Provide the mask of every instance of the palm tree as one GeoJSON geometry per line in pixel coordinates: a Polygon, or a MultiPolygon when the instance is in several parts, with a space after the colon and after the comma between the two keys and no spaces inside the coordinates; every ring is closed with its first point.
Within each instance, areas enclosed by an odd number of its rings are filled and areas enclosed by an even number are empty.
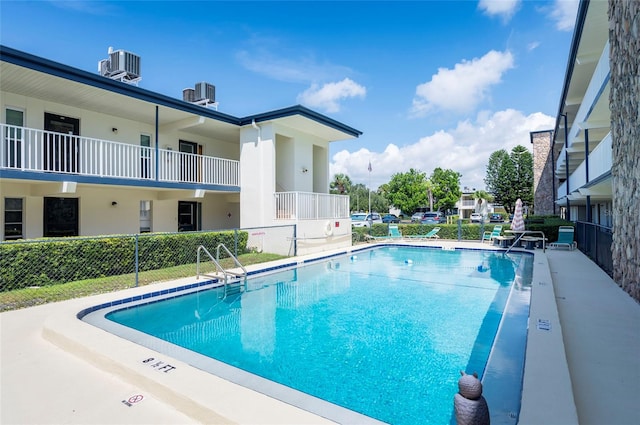
{"type": "Polygon", "coordinates": [[[425,185],[427,193],[427,196],[429,200],[429,207],[430,205],[429,211],[433,211],[433,206],[434,202],[433,193],[434,185],[432,181],[428,178],[426,179],[425,180],[425,185]]]}
{"type": "Polygon", "coordinates": [[[476,212],[482,213],[482,206],[483,202],[492,202],[493,200],[493,196],[487,192],[483,190],[477,190],[479,191],[475,191],[473,196],[477,201],[476,212]]]}
{"type": "Polygon", "coordinates": [[[335,175],[332,182],[330,183],[331,193],[344,195],[350,192],[351,187],[352,183],[349,177],[344,174],[340,173],[335,175]]]}

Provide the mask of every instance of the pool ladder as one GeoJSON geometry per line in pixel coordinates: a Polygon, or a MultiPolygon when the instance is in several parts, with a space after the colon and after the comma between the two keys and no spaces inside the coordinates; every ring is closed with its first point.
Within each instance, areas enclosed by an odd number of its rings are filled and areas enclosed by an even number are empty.
{"type": "Polygon", "coordinates": [[[246,285],[246,281],[247,271],[239,261],[228,249],[224,244],[220,243],[216,249],[216,254],[215,258],[202,244],[197,248],[197,278],[199,279],[201,275],[217,279],[223,283],[224,289],[224,294],[223,299],[230,295],[239,293],[243,291],[246,285]],[[210,261],[215,264],[216,270],[213,274],[200,273],[201,253],[202,251],[208,256],[210,261]],[[226,269],[220,265],[220,252],[221,248],[225,251],[228,257],[232,259],[237,267],[231,270],[226,269]]]}

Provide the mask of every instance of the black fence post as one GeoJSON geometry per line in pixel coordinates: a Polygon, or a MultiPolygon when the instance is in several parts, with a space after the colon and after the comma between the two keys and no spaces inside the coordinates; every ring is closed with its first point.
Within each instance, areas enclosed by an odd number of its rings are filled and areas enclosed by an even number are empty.
{"type": "Polygon", "coordinates": [[[139,236],[137,233],[135,236],[135,287],[138,287],[139,283],[139,236]]]}
{"type": "Polygon", "coordinates": [[[458,219],[457,222],[457,227],[458,241],[461,241],[462,237],[462,229],[461,227],[462,223],[462,219],[458,219]]]}
{"type": "Polygon", "coordinates": [[[238,255],[238,228],[234,229],[234,254],[236,257],[237,259],[238,255]]]}

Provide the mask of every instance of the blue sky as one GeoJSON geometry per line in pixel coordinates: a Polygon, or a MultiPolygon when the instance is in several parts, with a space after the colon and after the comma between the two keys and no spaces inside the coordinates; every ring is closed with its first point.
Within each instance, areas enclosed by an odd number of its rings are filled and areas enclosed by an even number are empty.
{"type": "Polygon", "coordinates": [[[107,47],[127,50],[141,56],[141,87],[181,99],[183,89],[203,80],[215,84],[219,111],[240,117],[301,104],[364,132],[360,139],[331,143],[331,175],[344,172],[355,182],[376,188],[396,173],[415,168],[430,175],[436,166],[461,172],[461,185],[483,190],[487,160],[493,151],[523,145],[530,149],[529,132],[553,128],[560,98],[578,3],[574,0],[393,1],[291,2],[145,1],[1,1],[0,6],[0,41],[3,45],[96,73],[98,61],[107,57],[107,47]]]}

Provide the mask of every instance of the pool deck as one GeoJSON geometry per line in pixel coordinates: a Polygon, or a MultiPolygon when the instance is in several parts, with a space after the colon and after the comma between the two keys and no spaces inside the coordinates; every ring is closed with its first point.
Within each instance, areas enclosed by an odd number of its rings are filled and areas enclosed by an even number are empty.
{"type": "MultiPolygon", "coordinates": [[[[0,313],[0,424],[170,424],[222,423],[255,424],[309,424],[334,423],[324,418],[211,375],[138,345],[130,343],[76,319],[78,311],[104,302],[149,292],[150,286],[118,292],[0,313]],[[167,372],[144,361],[152,357],[175,368],[167,372]]],[[[623,292],[614,282],[581,252],[558,249],[545,251],[536,250],[529,333],[520,424],[596,424],[623,425],[640,423],[640,414],[635,406],[640,384],[640,305],[623,292]]],[[[153,290],[176,286],[191,279],[154,285],[153,290]]],[[[456,241],[431,241],[424,244],[439,246],[454,246],[456,241]]],[[[467,248],[489,247],[478,243],[462,243],[467,248]]]]}

